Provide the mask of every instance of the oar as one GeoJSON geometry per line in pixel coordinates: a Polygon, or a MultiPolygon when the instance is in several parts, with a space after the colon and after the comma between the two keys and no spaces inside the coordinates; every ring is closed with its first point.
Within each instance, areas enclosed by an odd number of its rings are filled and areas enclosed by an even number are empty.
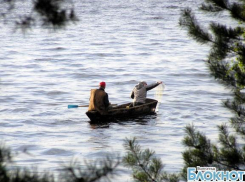
{"type": "MultiPolygon", "coordinates": [[[[68,105],[68,108],[72,108],[85,107],[89,107],[89,105],[68,105]]],[[[118,104],[111,104],[111,106],[116,106],[118,104]]]]}
{"type": "Polygon", "coordinates": [[[73,108],[84,107],[88,107],[90,105],[68,105],[68,108],[73,108]]]}

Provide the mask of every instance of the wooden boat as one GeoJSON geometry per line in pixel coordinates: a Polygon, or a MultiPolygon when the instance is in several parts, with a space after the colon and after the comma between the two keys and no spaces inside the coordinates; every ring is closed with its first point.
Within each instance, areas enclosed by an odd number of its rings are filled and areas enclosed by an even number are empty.
{"type": "Polygon", "coordinates": [[[90,123],[101,123],[115,121],[120,119],[124,119],[136,117],[142,115],[154,114],[156,113],[155,111],[158,101],[153,99],[146,99],[146,103],[145,104],[133,107],[129,107],[129,106],[131,103],[120,105],[109,110],[108,109],[108,114],[104,115],[101,115],[99,112],[95,111],[90,111],[86,112],[86,114],[90,120],[90,123]]]}

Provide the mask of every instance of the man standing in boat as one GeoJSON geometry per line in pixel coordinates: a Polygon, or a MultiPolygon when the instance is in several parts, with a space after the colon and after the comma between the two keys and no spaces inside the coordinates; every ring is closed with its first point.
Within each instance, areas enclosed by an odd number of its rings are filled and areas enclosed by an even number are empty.
{"type": "Polygon", "coordinates": [[[105,82],[100,82],[99,87],[99,89],[92,89],[90,95],[90,101],[88,111],[97,111],[102,115],[106,114],[110,105],[109,98],[108,99],[108,94],[105,92],[106,84],[105,82]]]}
{"type": "Polygon", "coordinates": [[[146,98],[147,94],[147,90],[148,91],[156,87],[160,84],[162,84],[162,81],[158,82],[148,85],[147,84],[145,81],[142,81],[138,83],[134,88],[131,94],[131,98],[133,99],[133,106],[141,105],[145,103],[146,98]]]}

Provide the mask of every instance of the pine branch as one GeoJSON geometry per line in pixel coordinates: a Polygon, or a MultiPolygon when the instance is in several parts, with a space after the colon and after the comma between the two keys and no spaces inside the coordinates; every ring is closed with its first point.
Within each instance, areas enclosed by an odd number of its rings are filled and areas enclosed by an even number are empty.
{"type": "Polygon", "coordinates": [[[234,19],[242,21],[245,21],[245,15],[243,11],[243,6],[245,2],[244,1],[240,1],[243,3],[229,3],[228,0],[206,0],[206,3],[203,3],[201,7],[200,6],[200,10],[203,10],[204,12],[217,13],[223,11],[228,11],[234,19]]]}
{"type": "Polygon", "coordinates": [[[166,182],[179,182],[180,175],[178,174],[168,174],[165,172],[160,179],[161,181],[164,180],[166,182]]]}
{"type": "Polygon", "coordinates": [[[205,12],[216,13],[218,13],[225,10],[228,10],[229,4],[227,0],[206,0],[206,3],[203,3],[199,9],[205,12]]]}
{"type": "Polygon", "coordinates": [[[241,117],[245,117],[245,110],[244,106],[237,102],[233,101],[230,101],[229,99],[227,100],[223,103],[225,107],[226,107],[232,111],[232,112],[236,114],[236,116],[241,117]]]}
{"type": "Polygon", "coordinates": [[[199,9],[203,11],[208,12],[215,13],[216,14],[222,11],[223,11],[223,9],[219,7],[211,5],[204,4],[203,3],[199,9]]]}
{"type": "MultiPolygon", "coordinates": [[[[196,20],[194,15],[189,8],[182,13],[180,20],[180,25],[188,30],[188,35],[201,44],[211,44],[211,48],[207,64],[212,75],[230,88],[233,87],[232,91],[235,93],[233,101],[228,101],[224,103],[226,107],[236,114],[236,117],[231,118],[231,124],[238,134],[245,136],[245,109],[244,105],[245,101],[245,94],[240,91],[245,88],[245,45],[244,41],[245,5],[245,0],[240,0],[240,3],[231,3],[227,0],[206,0],[206,3],[202,5],[201,9],[216,14],[223,11],[229,12],[231,17],[241,24],[235,28],[231,28],[217,23],[211,23],[209,29],[211,33],[210,37],[202,40],[203,32],[207,32],[207,30],[202,29],[196,20]]],[[[238,145],[236,137],[229,134],[226,126],[219,126],[219,141],[222,146],[216,146],[212,145],[212,147],[204,135],[196,131],[192,130],[192,128],[186,129],[187,136],[185,137],[183,143],[189,148],[183,154],[185,165],[182,173],[186,173],[186,168],[192,166],[202,165],[209,166],[207,165],[217,166],[223,168],[227,168],[230,170],[241,170],[245,165],[245,148],[242,143],[238,145]],[[243,145],[243,150],[239,149],[240,145],[243,145]]]]}
{"type": "Polygon", "coordinates": [[[236,137],[233,136],[228,133],[227,126],[225,125],[220,125],[222,126],[218,126],[220,133],[219,137],[219,141],[222,145],[222,147],[219,153],[218,152],[218,156],[220,156],[219,160],[220,164],[222,162],[226,162],[226,165],[231,167],[231,169],[233,169],[240,170],[239,166],[241,166],[245,164],[244,162],[244,158],[241,150],[238,148],[236,140],[236,137]]]}
{"type": "Polygon", "coordinates": [[[200,26],[197,22],[194,15],[193,16],[191,9],[189,8],[187,8],[182,11],[181,16],[179,23],[180,26],[187,29],[188,31],[188,35],[198,42],[202,44],[210,42],[212,42],[212,38],[211,35],[202,28],[200,26]]]}
{"type": "Polygon", "coordinates": [[[197,131],[195,131],[195,129],[193,125],[187,125],[185,129],[187,136],[184,138],[183,143],[185,146],[189,147],[189,152],[184,153],[185,157],[185,160],[187,160],[192,163],[196,163],[196,161],[201,161],[204,163],[208,164],[212,163],[213,159],[212,148],[211,150],[210,140],[207,139],[205,135],[197,131]],[[191,162],[188,158],[189,156],[190,158],[192,154],[193,155],[195,159],[191,162]]]}
{"type": "Polygon", "coordinates": [[[9,172],[10,176],[9,182],[55,182],[54,177],[54,176],[47,173],[42,174],[38,173],[38,171],[37,170],[33,170],[31,171],[25,168],[23,169],[17,168],[19,169],[12,171],[10,174],[9,172]]]}
{"type": "Polygon", "coordinates": [[[245,39],[241,39],[240,36],[242,36],[244,32],[244,28],[240,27],[232,28],[231,27],[227,28],[227,27],[218,23],[212,22],[210,24],[210,28],[213,33],[214,33],[216,37],[223,37],[227,38],[228,42],[229,41],[232,39],[240,41],[242,41],[245,39]]]}
{"type": "Polygon", "coordinates": [[[238,167],[237,166],[235,167],[222,162],[219,160],[215,160],[215,162],[219,164],[228,168],[228,169],[241,170],[243,170],[238,167]]]}
{"type": "Polygon", "coordinates": [[[131,167],[133,170],[133,178],[139,181],[140,182],[161,182],[164,178],[166,181],[177,182],[178,182],[179,179],[177,175],[167,175],[166,173],[162,173],[163,167],[164,167],[160,159],[154,157],[154,151],[152,151],[148,149],[142,150],[138,143],[137,143],[135,138],[131,139],[133,140],[126,139],[124,145],[127,151],[127,155],[123,157],[123,162],[127,167],[131,167]]]}
{"type": "Polygon", "coordinates": [[[227,131],[227,126],[225,125],[220,125],[222,126],[218,126],[218,128],[220,132],[219,139],[220,143],[225,147],[223,148],[227,148],[236,149],[237,145],[236,147],[236,141],[234,137],[229,136],[228,129],[227,131]]]}
{"type": "Polygon", "coordinates": [[[22,3],[18,3],[20,4],[16,3],[22,0],[4,0],[0,2],[1,7],[3,11],[0,13],[0,17],[5,21],[3,22],[12,23],[12,21],[15,25],[15,30],[21,29],[24,33],[25,32],[33,27],[37,25],[41,25],[42,27],[46,27],[51,28],[55,30],[60,29],[68,25],[68,23],[74,22],[78,21],[78,19],[75,12],[74,7],[72,0],[67,1],[63,0],[33,0],[32,3],[32,7],[30,8],[25,12],[20,15],[17,12],[19,8],[23,8],[21,7],[25,5],[22,3]],[[13,20],[7,16],[9,16],[13,14],[17,14],[18,18],[18,20],[13,20]],[[29,12],[31,13],[26,13],[29,12]]]}
{"type": "Polygon", "coordinates": [[[244,118],[238,117],[234,118],[231,118],[230,121],[233,127],[235,128],[236,132],[241,133],[239,134],[243,135],[244,138],[245,134],[245,118],[243,117],[244,118]]]}
{"type": "MultiPolygon", "coordinates": [[[[150,174],[147,170],[145,166],[142,162],[139,155],[142,155],[141,149],[139,145],[137,143],[136,145],[136,140],[134,137],[132,140],[126,139],[126,141],[125,145],[124,145],[127,150],[132,153],[136,160],[136,164],[133,164],[139,166],[149,178],[152,182],[155,182],[155,180],[150,174]]],[[[151,153],[150,157],[149,157],[145,160],[148,161],[151,156],[154,154],[152,153],[151,153]]],[[[126,164],[128,163],[126,162],[125,162],[126,164]]]]}
{"type": "Polygon", "coordinates": [[[240,104],[245,104],[245,93],[243,93],[239,90],[236,90],[234,93],[234,101],[240,104]]]}
{"type": "Polygon", "coordinates": [[[89,163],[85,161],[86,167],[85,169],[82,169],[77,162],[72,162],[70,166],[65,168],[65,170],[63,175],[67,182],[69,181],[72,182],[76,181],[87,182],[94,182],[98,181],[103,178],[104,179],[108,179],[106,180],[110,181],[108,177],[110,175],[114,175],[116,169],[120,163],[120,159],[118,158],[116,161],[114,160],[112,155],[108,156],[107,155],[106,159],[99,161],[98,160],[93,163],[89,163]]]}
{"type": "Polygon", "coordinates": [[[211,74],[215,79],[218,79],[222,81],[221,83],[227,86],[233,86],[235,89],[237,85],[236,83],[236,79],[234,75],[234,72],[232,72],[231,73],[229,64],[223,61],[218,61],[214,60],[214,61],[210,59],[207,63],[211,74]]]}
{"type": "Polygon", "coordinates": [[[5,147],[4,144],[0,144],[0,164],[2,164],[12,162],[12,154],[9,148],[5,147]]]}
{"type": "Polygon", "coordinates": [[[209,149],[210,143],[209,139],[208,141],[207,138],[202,133],[198,132],[196,132],[194,126],[192,125],[188,125],[185,127],[185,131],[187,135],[182,142],[183,142],[184,145],[188,147],[192,147],[198,149],[202,149],[200,150],[205,151],[208,147],[209,149]]]}
{"type": "Polygon", "coordinates": [[[215,40],[211,42],[213,43],[213,44],[210,55],[209,56],[209,61],[210,59],[217,60],[221,60],[227,57],[228,53],[234,53],[238,56],[242,56],[242,58],[245,54],[245,47],[241,42],[244,40],[240,37],[243,36],[244,30],[245,29],[240,27],[232,28],[227,28],[226,26],[216,23],[212,22],[210,25],[210,29],[214,34],[215,36],[215,40]]]}
{"type": "Polygon", "coordinates": [[[206,2],[207,3],[214,6],[224,9],[228,9],[229,5],[229,4],[228,0],[205,0],[206,2]]]}
{"type": "Polygon", "coordinates": [[[230,13],[234,19],[240,20],[240,21],[244,22],[245,20],[244,7],[243,9],[244,1],[242,6],[242,4],[234,3],[232,4],[230,9],[230,13]]]}
{"type": "Polygon", "coordinates": [[[233,50],[231,49],[230,49],[227,43],[227,40],[225,38],[221,37],[216,37],[215,42],[214,40],[213,45],[212,47],[208,58],[210,59],[208,60],[218,61],[223,60],[226,56],[227,58],[228,53],[233,50]]]}
{"type": "Polygon", "coordinates": [[[243,34],[244,30],[244,29],[240,27],[234,28],[236,29],[228,28],[228,30],[225,26],[218,24],[213,23],[209,26],[215,35],[215,39],[213,40],[211,35],[207,32],[198,24],[196,19],[194,15],[191,10],[192,9],[187,8],[186,9],[182,11],[181,17],[179,21],[179,25],[184,28],[188,30],[188,35],[198,42],[202,44],[205,44],[210,43],[213,45],[209,56],[209,60],[221,60],[227,57],[228,53],[234,53],[237,55],[244,56],[245,54],[245,46],[241,44],[239,45],[234,41],[238,40],[236,41],[241,41],[243,40],[239,37],[243,34]]]}
{"type": "Polygon", "coordinates": [[[66,9],[62,9],[61,7],[61,3],[63,3],[63,0],[36,0],[34,3],[34,10],[39,13],[39,14],[43,19],[44,26],[45,25],[51,25],[55,27],[60,27],[64,26],[67,22],[71,21],[75,21],[77,19],[75,16],[74,11],[72,8],[69,13],[66,9]]]}

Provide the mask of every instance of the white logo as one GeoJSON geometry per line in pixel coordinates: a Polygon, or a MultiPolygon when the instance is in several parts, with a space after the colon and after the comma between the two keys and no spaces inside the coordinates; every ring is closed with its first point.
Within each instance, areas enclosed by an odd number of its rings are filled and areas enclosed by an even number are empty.
{"type": "Polygon", "coordinates": [[[197,166],[196,168],[194,167],[188,167],[187,170],[187,178],[188,182],[201,181],[243,181],[243,177],[245,173],[245,171],[233,171],[235,170],[229,171],[216,171],[216,167],[201,167],[197,166]]]}

